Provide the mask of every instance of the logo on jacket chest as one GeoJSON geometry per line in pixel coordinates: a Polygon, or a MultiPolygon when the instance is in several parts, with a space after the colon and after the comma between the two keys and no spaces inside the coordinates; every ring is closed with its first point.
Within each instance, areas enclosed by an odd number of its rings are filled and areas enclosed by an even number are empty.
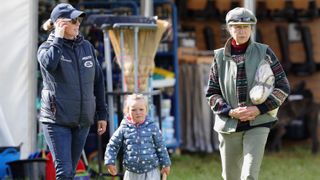
{"type": "Polygon", "coordinates": [[[85,61],[84,64],[85,67],[89,68],[93,67],[93,63],[92,59],[91,61],[92,57],[91,55],[87,56],[86,56],[81,59],[84,61],[85,61]]]}
{"type": "Polygon", "coordinates": [[[91,61],[85,61],[84,64],[85,67],[89,68],[93,67],[93,62],[91,61]]]}
{"type": "Polygon", "coordinates": [[[92,59],[92,56],[90,55],[88,56],[82,57],[82,60],[87,60],[92,59]]]}

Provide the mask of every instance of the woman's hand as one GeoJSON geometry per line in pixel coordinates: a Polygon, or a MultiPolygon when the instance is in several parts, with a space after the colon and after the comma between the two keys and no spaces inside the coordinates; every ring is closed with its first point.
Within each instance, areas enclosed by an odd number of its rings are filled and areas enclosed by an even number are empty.
{"type": "Polygon", "coordinates": [[[107,164],[107,169],[110,174],[114,176],[117,174],[117,169],[115,165],[113,165],[109,164],[108,166],[107,164]]]}
{"type": "Polygon", "coordinates": [[[98,135],[103,135],[101,134],[105,133],[107,125],[107,121],[103,120],[99,120],[97,123],[97,131],[98,135]]]}
{"type": "Polygon", "coordinates": [[[64,37],[65,29],[67,25],[66,26],[66,21],[62,19],[58,19],[54,24],[55,28],[55,37],[62,38],[64,37]]]}
{"type": "Polygon", "coordinates": [[[259,109],[255,106],[246,106],[244,107],[240,107],[230,110],[229,115],[232,117],[241,121],[250,121],[255,119],[260,113],[259,109]]]}

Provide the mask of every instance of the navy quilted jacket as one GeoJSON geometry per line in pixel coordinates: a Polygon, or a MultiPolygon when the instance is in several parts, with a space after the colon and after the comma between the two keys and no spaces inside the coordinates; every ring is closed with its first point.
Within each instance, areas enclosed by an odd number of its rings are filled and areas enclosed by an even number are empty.
{"type": "Polygon", "coordinates": [[[75,40],[70,40],[59,38],[55,38],[53,33],[51,33],[47,41],[40,46],[38,52],[38,60],[43,80],[43,89],[41,95],[41,100],[40,121],[57,124],[70,127],[89,126],[94,123],[94,120],[106,120],[107,111],[106,110],[103,73],[99,64],[96,58],[93,46],[86,39],[85,41],[81,35],[75,40]]]}

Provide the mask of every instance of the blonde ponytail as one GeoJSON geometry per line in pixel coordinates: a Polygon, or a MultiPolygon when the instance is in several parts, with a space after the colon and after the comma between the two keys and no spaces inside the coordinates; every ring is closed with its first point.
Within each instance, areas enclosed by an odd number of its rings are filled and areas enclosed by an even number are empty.
{"type": "Polygon", "coordinates": [[[54,25],[51,19],[49,19],[42,25],[42,29],[46,31],[51,31],[53,29],[54,25]]]}

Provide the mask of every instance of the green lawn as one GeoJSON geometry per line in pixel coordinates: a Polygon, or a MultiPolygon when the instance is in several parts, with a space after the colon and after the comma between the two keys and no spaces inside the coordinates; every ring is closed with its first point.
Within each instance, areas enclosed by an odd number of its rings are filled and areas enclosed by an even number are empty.
{"type": "MultiPolygon", "coordinates": [[[[310,145],[305,143],[299,143],[301,144],[290,145],[286,145],[281,152],[275,153],[265,153],[264,160],[261,169],[260,176],[260,180],[320,180],[320,155],[311,155],[310,150],[310,145]]],[[[218,152],[210,154],[198,154],[182,153],[181,155],[173,154],[171,157],[172,162],[171,173],[167,180],[221,180],[221,172],[220,157],[218,152]]],[[[103,178],[107,180],[112,178],[103,178]]]]}
{"type": "MultiPolygon", "coordinates": [[[[260,180],[320,180],[320,155],[311,155],[309,144],[306,145],[294,145],[286,146],[281,152],[275,153],[266,153],[264,159],[261,169],[260,174],[260,180]]],[[[181,156],[173,155],[172,160],[173,163],[171,173],[168,179],[173,180],[221,180],[221,171],[220,158],[217,152],[216,153],[204,155],[194,154],[193,155],[187,154],[182,154],[181,156]]]]}

